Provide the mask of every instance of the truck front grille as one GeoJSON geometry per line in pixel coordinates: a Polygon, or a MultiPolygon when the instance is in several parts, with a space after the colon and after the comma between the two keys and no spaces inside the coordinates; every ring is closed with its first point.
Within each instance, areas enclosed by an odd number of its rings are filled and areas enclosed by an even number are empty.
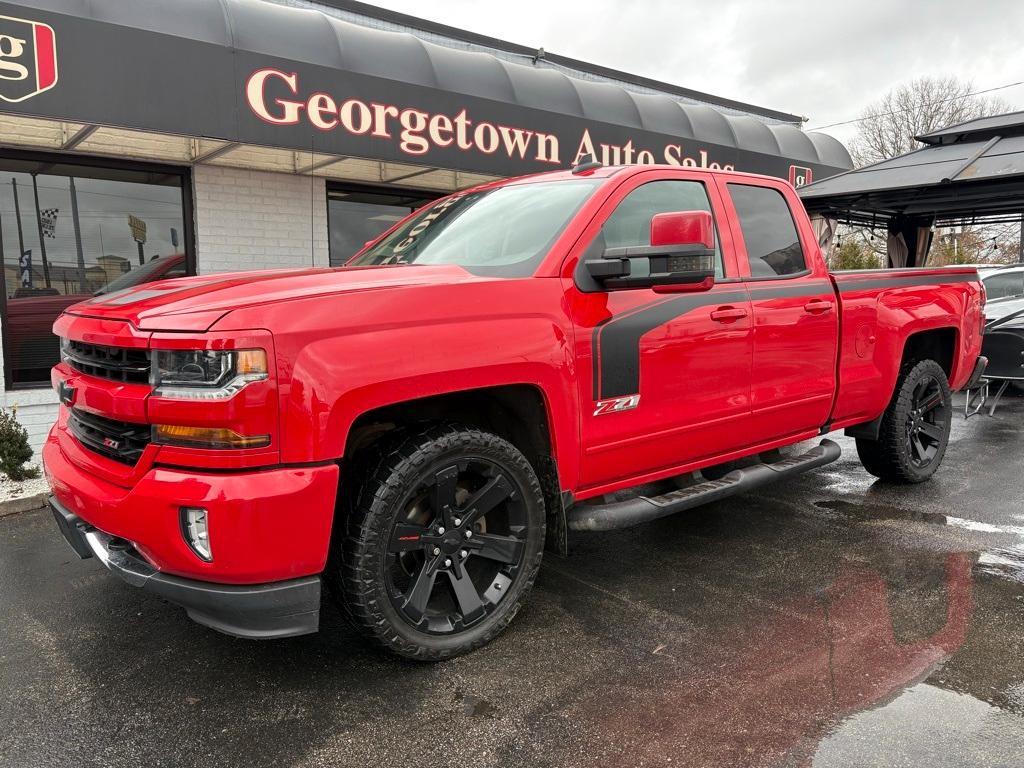
{"type": "Polygon", "coordinates": [[[97,345],[75,340],[64,340],[62,348],[63,356],[68,365],[78,371],[87,375],[128,383],[145,384],[149,382],[150,372],[150,360],[148,350],[97,345]]]}
{"type": "Polygon", "coordinates": [[[147,425],[112,420],[77,409],[71,409],[68,420],[68,427],[77,440],[87,449],[124,464],[131,465],[136,464],[151,440],[151,427],[147,425]]]}

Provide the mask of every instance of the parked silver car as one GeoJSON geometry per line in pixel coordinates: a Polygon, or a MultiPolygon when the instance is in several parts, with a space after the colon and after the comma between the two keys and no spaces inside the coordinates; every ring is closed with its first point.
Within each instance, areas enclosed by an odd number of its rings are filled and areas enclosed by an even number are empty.
{"type": "Polygon", "coordinates": [[[985,314],[988,321],[997,320],[1017,311],[1024,310],[1024,263],[1004,266],[978,266],[978,273],[986,289],[987,299],[985,314]]]}

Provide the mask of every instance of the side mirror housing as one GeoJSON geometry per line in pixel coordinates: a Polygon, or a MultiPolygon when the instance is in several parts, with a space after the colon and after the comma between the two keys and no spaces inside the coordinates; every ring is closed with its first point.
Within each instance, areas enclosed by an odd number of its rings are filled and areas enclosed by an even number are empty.
{"type": "Polygon", "coordinates": [[[646,287],[661,292],[678,292],[708,290],[713,286],[715,271],[714,228],[711,213],[706,211],[682,211],[656,214],[652,217],[650,227],[650,245],[606,249],[601,258],[586,260],[585,265],[591,277],[608,290],[616,290],[646,287]],[[645,270],[638,265],[645,259],[649,268],[645,270]]]}
{"type": "Polygon", "coordinates": [[[652,246],[665,246],[684,245],[701,246],[706,250],[714,250],[714,227],[711,213],[706,211],[663,212],[655,215],[651,219],[650,240],[652,246]]]}

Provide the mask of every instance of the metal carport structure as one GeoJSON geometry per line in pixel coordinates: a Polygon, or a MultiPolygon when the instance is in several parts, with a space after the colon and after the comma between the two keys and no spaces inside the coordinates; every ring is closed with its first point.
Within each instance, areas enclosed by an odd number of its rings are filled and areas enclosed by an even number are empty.
{"type": "Polygon", "coordinates": [[[901,235],[906,247],[906,264],[896,264],[890,246],[890,266],[923,266],[935,227],[1019,221],[1024,213],[1024,111],[969,121],[915,137],[927,146],[907,154],[830,177],[802,188],[799,192],[810,214],[846,224],[888,230],[891,243],[901,235]]]}

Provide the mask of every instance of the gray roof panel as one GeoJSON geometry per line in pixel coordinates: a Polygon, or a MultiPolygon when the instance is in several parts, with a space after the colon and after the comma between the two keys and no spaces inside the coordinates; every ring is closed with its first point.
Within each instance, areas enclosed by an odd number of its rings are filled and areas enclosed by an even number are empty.
{"type": "Polygon", "coordinates": [[[972,137],[999,135],[1004,136],[1024,134],[1024,110],[1000,115],[988,116],[956,124],[915,137],[919,141],[928,144],[946,144],[972,137]]]}

